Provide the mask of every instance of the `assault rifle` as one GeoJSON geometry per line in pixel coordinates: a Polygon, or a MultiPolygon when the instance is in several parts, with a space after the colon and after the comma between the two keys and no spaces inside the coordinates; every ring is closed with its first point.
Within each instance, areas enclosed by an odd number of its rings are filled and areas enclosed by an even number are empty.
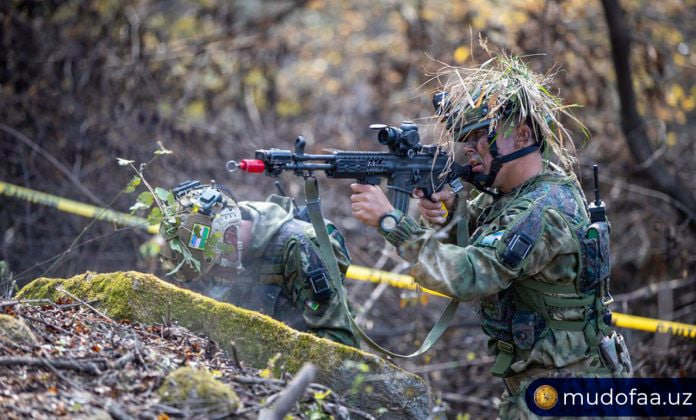
{"type": "Polygon", "coordinates": [[[448,183],[456,193],[463,188],[460,178],[469,183],[473,177],[470,165],[460,165],[450,159],[448,153],[436,145],[421,145],[417,126],[412,121],[405,121],[398,128],[381,124],[372,124],[370,128],[378,131],[378,142],[388,147],[389,152],[367,151],[336,151],[329,154],[304,154],[305,140],[300,136],[295,141],[295,151],[272,148],[267,150],[256,150],[254,159],[245,159],[240,162],[228,161],[225,168],[232,173],[238,169],[252,173],[264,172],[269,176],[277,177],[284,171],[291,171],[300,176],[306,177],[313,176],[313,171],[324,171],[328,178],[354,179],[363,184],[379,185],[382,178],[386,178],[390,201],[394,207],[405,213],[408,211],[409,199],[414,189],[422,189],[426,198],[431,198],[432,194],[441,190],[448,183]]]}

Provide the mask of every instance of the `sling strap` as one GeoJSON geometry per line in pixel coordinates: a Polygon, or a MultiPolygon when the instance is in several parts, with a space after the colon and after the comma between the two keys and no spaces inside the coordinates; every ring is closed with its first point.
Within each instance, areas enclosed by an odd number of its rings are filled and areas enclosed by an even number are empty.
{"type": "Polygon", "coordinates": [[[440,317],[426,337],[419,349],[412,353],[407,355],[395,353],[380,346],[371,339],[357,324],[351,315],[348,306],[345,291],[341,286],[341,276],[337,261],[331,245],[326,226],[321,211],[321,202],[318,192],[318,183],[315,177],[305,177],[305,189],[307,209],[318,240],[321,257],[328,271],[331,282],[333,283],[344,311],[348,314],[352,326],[358,334],[372,349],[393,357],[404,358],[411,358],[421,355],[431,348],[448,327],[455,313],[459,303],[456,299],[452,299],[446,307],[440,317]]]}

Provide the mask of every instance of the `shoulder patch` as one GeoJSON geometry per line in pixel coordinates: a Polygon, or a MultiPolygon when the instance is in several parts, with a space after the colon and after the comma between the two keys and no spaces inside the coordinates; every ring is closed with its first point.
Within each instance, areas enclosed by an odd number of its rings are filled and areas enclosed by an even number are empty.
{"type": "Polygon", "coordinates": [[[492,247],[496,247],[497,242],[502,239],[503,236],[505,232],[505,230],[501,230],[490,234],[485,236],[479,241],[479,245],[483,246],[492,247]]]}
{"type": "Polygon", "coordinates": [[[504,264],[510,268],[514,269],[518,268],[534,246],[534,240],[529,236],[522,232],[520,232],[513,235],[502,255],[501,259],[504,264]]]}

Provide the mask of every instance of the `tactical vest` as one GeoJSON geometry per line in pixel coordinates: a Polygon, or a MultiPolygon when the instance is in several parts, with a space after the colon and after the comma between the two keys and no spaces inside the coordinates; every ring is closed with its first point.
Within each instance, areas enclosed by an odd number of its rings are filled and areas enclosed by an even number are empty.
{"type": "MultiPolygon", "coordinates": [[[[301,251],[308,256],[310,276],[305,279],[299,277],[296,281],[307,281],[314,298],[319,303],[331,297],[332,291],[326,278],[321,276],[325,271],[319,255],[317,246],[314,242],[310,224],[296,219],[291,219],[282,225],[265,247],[261,255],[244,264],[245,271],[232,281],[216,274],[217,284],[206,293],[215,299],[228,302],[247,309],[258,311],[285,323],[296,330],[307,331],[308,327],[303,316],[304,302],[297,302],[285,292],[285,263],[284,258],[287,248],[293,240],[301,247],[301,251]]],[[[342,235],[335,229],[330,233],[342,244],[342,235]]]]}
{"type": "MultiPolygon", "coordinates": [[[[606,311],[604,299],[608,294],[608,280],[610,271],[609,226],[605,221],[590,224],[584,196],[572,179],[565,178],[557,180],[544,180],[522,194],[515,201],[526,200],[534,204],[528,210],[517,218],[514,223],[506,228],[502,241],[507,245],[501,256],[503,264],[514,269],[524,265],[524,258],[541,237],[544,211],[550,208],[559,212],[573,231],[579,250],[578,259],[580,266],[573,284],[551,284],[528,277],[514,281],[512,286],[492,297],[486,303],[494,307],[481,311],[483,330],[496,341],[497,359],[490,372],[496,376],[504,377],[509,375],[516,350],[530,350],[538,340],[548,334],[549,330],[583,331],[591,353],[595,354],[598,350],[598,333],[608,335],[608,327],[603,318],[606,311]],[[581,320],[565,321],[554,319],[550,313],[556,308],[563,310],[577,309],[585,315],[581,320]]],[[[491,219],[490,215],[483,213],[482,219],[491,219]]]]}

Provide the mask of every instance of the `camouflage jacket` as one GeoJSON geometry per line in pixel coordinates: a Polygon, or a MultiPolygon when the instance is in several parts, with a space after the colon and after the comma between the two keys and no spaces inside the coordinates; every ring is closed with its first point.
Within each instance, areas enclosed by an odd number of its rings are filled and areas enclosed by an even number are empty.
{"type": "Polygon", "coordinates": [[[437,231],[406,216],[385,238],[398,248],[401,257],[414,264],[411,273],[421,285],[464,301],[476,301],[484,332],[491,337],[489,348],[494,355],[500,353],[499,340],[514,344],[514,357],[503,376],[521,374],[531,369],[559,368],[586,363],[599,365],[596,341],[600,337],[595,304],[594,291],[589,298],[592,303],[579,307],[543,306],[544,316],[520,304],[536,298],[553,302],[566,298],[578,300],[588,295],[581,292],[567,294],[567,289],[580,290],[582,264],[581,241],[577,233],[589,225],[585,199],[575,178],[567,175],[553,165],[547,164],[543,172],[509,193],[494,199],[481,193],[470,201],[459,199],[452,223],[437,231]],[[515,249],[513,233],[525,233],[515,249]],[[523,290],[525,284],[535,285],[535,290],[523,290]],[[554,327],[558,325],[571,325],[574,330],[554,327]]]}
{"type": "MultiPolygon", "coordinates": [[[[348,316],[343,309],[335,290],[331,290],[330,296],[316,294],[307,273],[323,266],[317,252],[315,234],[311,224],[293,218],[292,204],[288,198],[272,196],[265,202],[238,202],[244,215],[253,221],[250,244],[243,250],[245,271],[238,275],[235,270],[217,267],[212,270],[210,278],[196,282],[191,288],[212,298],[266,314],[298,330],[308,332],[350,346],[358,347],[358,341],[352,329],[348,316]]],[[[340,269],[344,275],[350,262],[337,230],[331,238],[340,269]]]]}

